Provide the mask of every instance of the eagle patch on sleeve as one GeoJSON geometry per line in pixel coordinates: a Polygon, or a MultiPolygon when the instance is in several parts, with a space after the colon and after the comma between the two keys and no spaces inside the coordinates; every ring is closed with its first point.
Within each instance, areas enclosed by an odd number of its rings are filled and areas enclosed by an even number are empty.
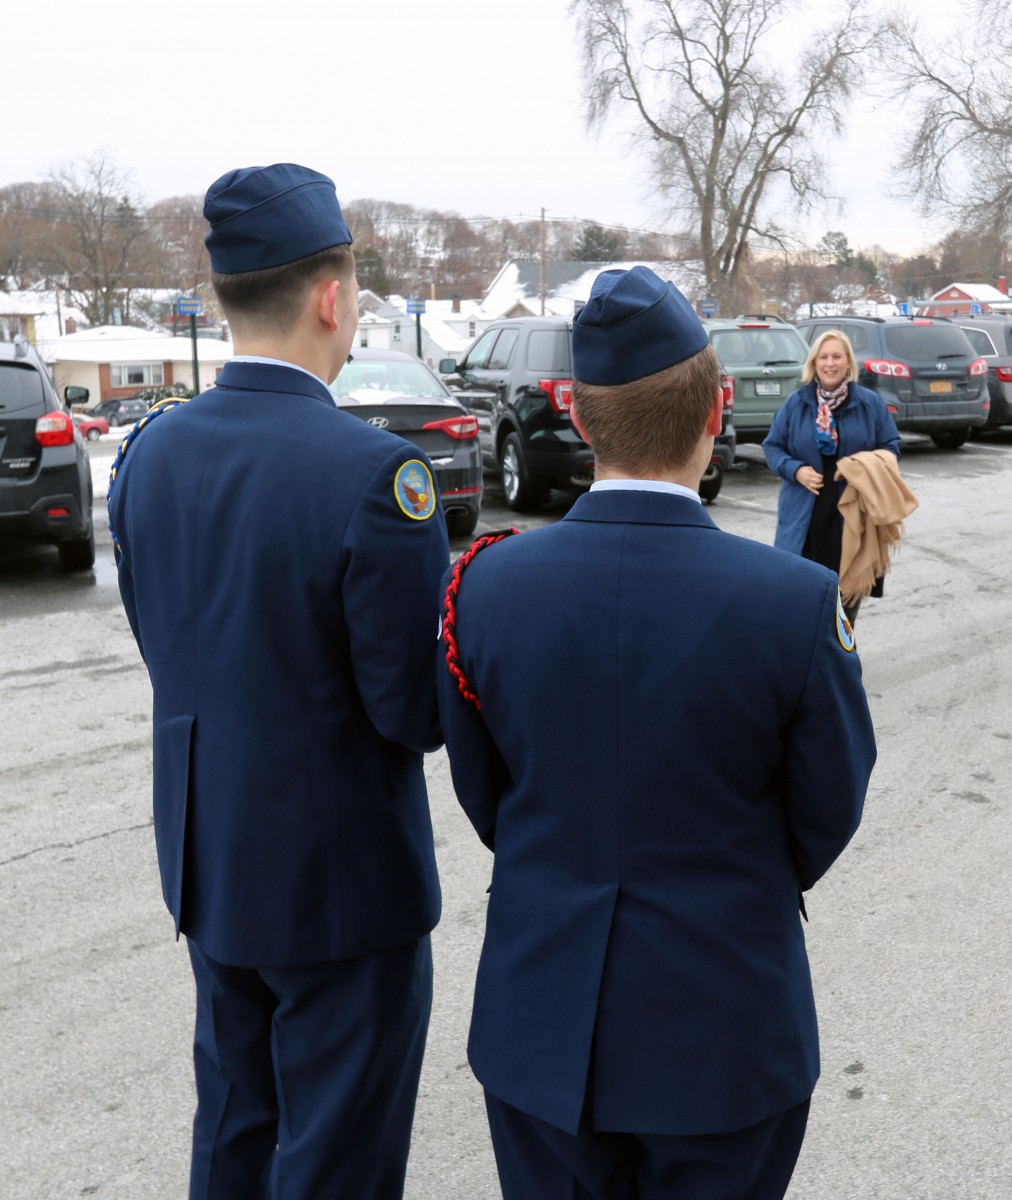
{"type": "Polygon", "coordinates": [[[850,652],[854,651],[856,644],[854,629],[844,612],[842,597],[838,589],[838,600],[835,619],[837,635],[840,643],[844,650],[850,652]]]}
{"type": "Polygon", "coordinates": [[[399,508],[411,519],[421,521],[427,520],[434,514],[436,502],[436,488],[431,474],[427,466],[419,460],[413,459],[402,464],[395,475],[394,484],[394,493],[399,508]]]}

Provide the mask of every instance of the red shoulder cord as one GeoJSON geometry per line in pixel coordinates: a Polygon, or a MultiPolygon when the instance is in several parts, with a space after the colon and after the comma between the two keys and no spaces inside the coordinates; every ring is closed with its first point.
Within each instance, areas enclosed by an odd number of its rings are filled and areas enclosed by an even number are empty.
{"type": "Polygon", "coordinates": [[[448,669],[457,681],[459,690],[464,698],[474,704],[477,711],[481,711],[480,701],[474,688],[467,679],[460,662],[459,650],[456,638],[456,604],[463,573],[477,554],[488,546],[520,532],[516,527],[486,534],[476,540],[454,565],[444,598],[444,612],[442,628],[442,635],[446,645],[446,661],[448,669]]]}

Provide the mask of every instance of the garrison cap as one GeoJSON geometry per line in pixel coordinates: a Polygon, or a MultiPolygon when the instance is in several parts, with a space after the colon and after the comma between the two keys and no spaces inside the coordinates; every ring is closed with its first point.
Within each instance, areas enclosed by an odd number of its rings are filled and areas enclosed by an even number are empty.
{"type": "Polygon", "coordinates": [[[325,175],[296,164],[283,163],[264,167],[242,168],[228,172],[212,184],[205,195],[204,215],[211,227],[205,239],[213,271],[222,274],[235,274],[279,266],[301,259],[334,245],[351,244],[352,238],[342,214],[333,181],[325,175]]]}
{"type": "Polygon", "coordinates": [[[601,272],[595,279],[589,300],[575,318],[573,326],[573,372],[576,379],[584,383],[607,386],[627,383],[651,375],[694,356],[708,345],[708,336],[694,310],[679,290],[647,267],[636,266],[629,270],[619,269],[601,272]]]}

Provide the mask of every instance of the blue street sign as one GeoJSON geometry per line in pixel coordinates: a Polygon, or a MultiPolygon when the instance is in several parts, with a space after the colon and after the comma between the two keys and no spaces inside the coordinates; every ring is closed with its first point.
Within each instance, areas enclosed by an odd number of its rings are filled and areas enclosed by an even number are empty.
{"type": "Polygon", "coordinates": [[[700,311],[702,315],[707,316],[715,315],[717,307],[716,302],[712,301],[704,301],[700,303],[700,311]]]}
{"type": "Polygon", "coordinates": [[[192,296],[178,296],[176,303],[176,310],[178,315],[202,315],[203,311],[203,301],[200,297],[192,296]]]}
{"type": "Polygon", "coordinates": [[[423,314],[426,310],[426,302],[424,298],[413,297],[407,299],[407,314],[423,314]]]}
{"type": "Polygon", "coordinates": [[[971,306],[971,315],[981,315],[981,304],[974,302],[971,306]]]}
{"type": "Polygon", "coordinates": [[[902,316],[906,316],[909,315],[909,305],[905,302],[901,302],[897,304],[898,314],[902,316]]]}

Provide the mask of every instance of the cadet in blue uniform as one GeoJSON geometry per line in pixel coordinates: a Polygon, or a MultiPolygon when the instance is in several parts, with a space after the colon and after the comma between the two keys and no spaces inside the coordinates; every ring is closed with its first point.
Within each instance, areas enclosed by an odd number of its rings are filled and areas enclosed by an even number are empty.
{"type": "Polygon", "coordinates": [[[494,864],[469,1040],[469,1060],[484,1090],[503,1194],[507,1200],[682,1197],[700,1200],[772,1200],[783,1196],[799,1152],[819,1067],[816,1016],[798,902],[838,857],[858,826],[876,747],[858,659],[832,572],[795,556],[718,531],[695,491],[722,423],[718,366],[701,325],[680,292],[643,267],[601,274],[574,325],[574,421],[596,452],[595,484],[558,524],[470,551],[444,580],[448,670],[440,676],[440,708],[455,790],[494,864]]]}
{"type": "Polygon", "coordinates": [[[347,359],[357,325],[357,286],[351,240],[331,180],[300,165],[279,164],[229,172],[210,187],[205,204],[213,282],[238,352],[211,389],[184,404],[152,414],[114,469],[109,502],[123,603],[154,688],[154,828],[165,900],[189,946],[197,993],[195,1059],[198,1105],[194,1123],[191,1200],[314,1200],[339,1196],[385,1200],[401,1195],[432,992],[430,933],[441,907],[421,755],[440,744],[432,647],[439,621],[439,581],[450,553],[429,464],[414,446],[337,410],[327,387],[347,359]]]}

